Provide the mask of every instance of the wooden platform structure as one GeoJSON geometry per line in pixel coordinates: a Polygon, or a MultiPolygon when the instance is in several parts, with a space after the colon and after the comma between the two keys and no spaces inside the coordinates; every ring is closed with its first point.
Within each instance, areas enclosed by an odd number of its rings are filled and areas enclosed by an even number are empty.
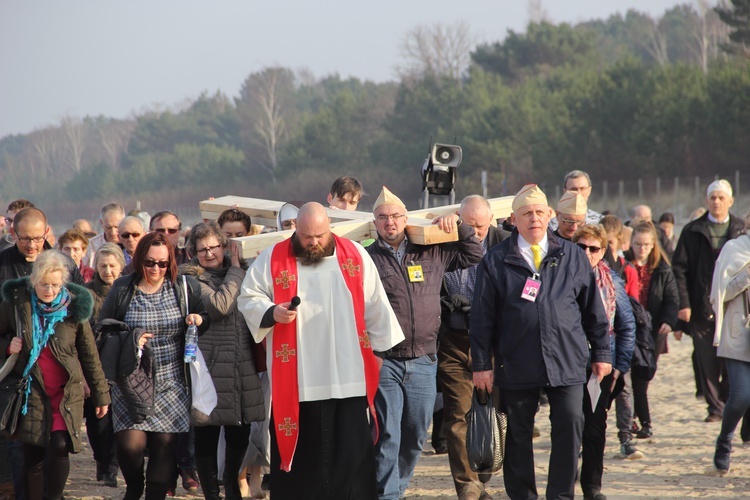
{"type": "MultiPolygon", "coordinates": [[[[278,212],[285,203],[280,201],[241,197],[228,195],[218,198],[201,201],[199,205],[202,218],[216,220],[223,211],[232,208],[242,211],[251,217],[253,224],[276,227],[278,212]]],[[[408,217],[406,231],[410,241],[419,244],[434,244],[457,240],[457,233],[446,234],[433,224],[432,220],[442,215],[458,212],[460,204],[456,204],[406,212],[408,217]]],[[[378,237],[371,212],[349,211],[334,209],[326,209],[331,220],[331,229],[336,235],[360,242],[378,237]]],[[[256,256],[264,249],[291,236],[294,231],[288,230],[244,237],[235,239],[241,246],[242,258],[251,258],[256,256]]],[[[503,219],[510,215],[513,196],[489,199],[494,216],[492,220],[503,219]]]]}

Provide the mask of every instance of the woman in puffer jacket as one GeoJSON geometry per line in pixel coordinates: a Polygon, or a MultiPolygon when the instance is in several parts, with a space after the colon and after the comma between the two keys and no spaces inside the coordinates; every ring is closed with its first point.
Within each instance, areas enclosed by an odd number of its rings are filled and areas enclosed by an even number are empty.
{"type": "Polygon", "coordinates": [[[22,396],[23,407],[13,437],[23,442],[24,455],[23,470],[26,498],[33,499],[42,498],[61,499],[70,468],[69,453],[81,452],[80,428],[83,422],[84,380],[90,388],[96,419],[107,415],[110,400],[109,389],[102,370],[94,338],[88,322],[92,310],[93,300],[87,289],[69,282],[68,258],[56,250],[47,250],[37,258],[31,276],[5,282],[2,287],[2,304],[0,310],[0,357],[18,354],[13,372],[20,376],[29,377],[28,389],[22,396]]]}
{"type": "Polygon", "coordinates": [[[199,340],[199,346],[204,356],[218,395],[217,407],[213,410],[206,425],[195,428],[195,449],[196,463],[205,499],[216,500],[220,498],[217,462],[217,453],[220,430],[224,427],[226,442],[223,479],[226,500],[241,500],[242,496],[237,478],[247,449],[251,423],[264,420],[265,412],[261,383],[253,361],[252,338],[243,315],[237,309],[237,300],[245,273],[241,265],[237,245],[229,242],[217,223],[200,223],[192,228],[187,246],[190,254],[196,256],[191,263],[182,265],[180,269],[183,274],[194,275],[200,285],[204,304],[211,319],[211,327],[199,340]],[[228,247],[229,255],[224,254],[228,247]]]}

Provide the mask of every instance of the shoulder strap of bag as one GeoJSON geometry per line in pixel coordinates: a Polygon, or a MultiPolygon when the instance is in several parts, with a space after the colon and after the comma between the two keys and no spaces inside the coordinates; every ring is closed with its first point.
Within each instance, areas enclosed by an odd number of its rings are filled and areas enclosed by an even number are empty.
{"type": "Polygon", "coordinates": [[[186,276],[182,274],[183,288],[185,298],[186,314],[186,315],[190,314],[189,307],[188,289],[187,285],[186,276]]]}
{"type": "MultiPolygon", "coordinates": [[[[7,376],[7,375],[11,373],[15,366],[19,354],[11,354],[6,360],[2,367],[0,367],[0,381],[4,380],[7,376]]],[[[16,325],[16,337],[22,337],[22,330],[19,311],[17,306],[15,307],[16,325]]]]}

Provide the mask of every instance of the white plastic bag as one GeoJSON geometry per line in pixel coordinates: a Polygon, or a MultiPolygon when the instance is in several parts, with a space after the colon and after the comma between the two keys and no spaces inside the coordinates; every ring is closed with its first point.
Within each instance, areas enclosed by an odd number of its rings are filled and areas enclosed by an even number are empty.
{"type": "Polygon", "coordinates": [[[218,397],[210,374],[203,355],[199,347],[197,348],[195,361],[189,363],[191,379],[192,405],[191,412],[191,421],[194,426],[204,426],[208,424],[210,415],[217,404],[218,397]]]}

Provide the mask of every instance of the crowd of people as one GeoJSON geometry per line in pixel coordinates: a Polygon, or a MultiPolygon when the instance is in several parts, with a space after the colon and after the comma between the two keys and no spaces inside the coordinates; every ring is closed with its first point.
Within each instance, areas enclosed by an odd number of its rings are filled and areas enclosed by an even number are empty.
{"type": "MultiPolygon", "coordinates": [[[[371,208],[377,238],[360,244],[333,234],[324,204],[283,205],[274,227],[260,228],[237,207],[187,229],[176,212],[130,212],[115,202],[102,207],[98,235],[86,220],[76,221],[55,240],[42,210],[22,198],[9,204],[4,221],[7,233],[0,241],[0,358],[14,360],[13,371],[25,380],[18,426],[1,437],[7,451],[0,461],[18,499],[62,499],[69,470],[69,453],[79,453],[84,420],[99,482],[117,489],[120,472],[125,483],[124,499],[160,499],[175,495],[178,485],[211,499],[265,498],[269,490],[275,499],[403,499],[432,427],[435,451],[446,454],[459,500],[492,499],[485,487],[492,475],[471,469],[466,446],[467,416],[475,390],[495,393],[497,407],[508,419],[502,478],[510,498],[538,498],[533,449],[539,405],[549,404],[552,432],[546,498],[573,498],[578,480],[586,499],[606,500],[605,455],[608,413],[614,401],[621,458],[643,459],[636,441],[658,435],[647,392],[670,337],[692,336],[696,393],[707,401],[706,423],[720,422],[712,474],[728,474],[736,427],[743,442],[750,442],[750,222],[729,213],[734,201],[731,184],[721,179],[706,187],[706,209],[675,235],[675,217],[667,212],[654,221],[649,206],[637,205],[628,221],[587,207],[592,187],[588,174],[576,169],[563,178],[564,193],[553,209],[539,185],[527,184],[513,197],[511,217],[497,221],[489,201],[477,194],[465,197],[458,210],[431,221],[452,241],[424,246],[409,239],[407,204],[384,186],[371,208]],[[185,359],[188,331],[194,328],[217,396],[214,410],[200,418],[191,407],[192,380],[185,359]],[[245,260],[235,239],[274,230],[290,231],[290,237],[245,260]],[[650,342],[652,370],[632,369],[647,337],[650,342]]],[[[337,178],[326,199],[327,209],[356,210],[365,191],[357,178],[337,178]]]]}

